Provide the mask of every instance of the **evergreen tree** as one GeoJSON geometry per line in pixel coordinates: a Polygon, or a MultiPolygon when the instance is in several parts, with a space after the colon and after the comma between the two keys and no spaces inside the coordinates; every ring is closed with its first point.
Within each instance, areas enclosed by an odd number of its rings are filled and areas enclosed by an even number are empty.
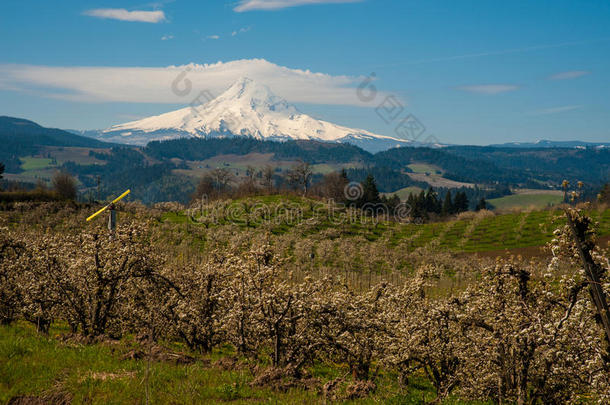
{"type": "Polygon", "coordinates": [[[385,204],[388,208],[388,213],[392,215],[394,214],[396,208],[401,202],[399,197],[395,194],[394,194],[390,197],[382,196],[381,199],[381,203],[385,204]]]}
{"type": "Polygon", "coordinates": [[[406,202],[407,206],[411,209],[410,210],[412,214],[415,209],[415,198],[413,194],[411,193],[410,192],[406,202]]]}
{"type": "Polygon", "coordinates": [[[487,209],[487,204],[484,197],[482,197],[479,201],[477,205],[476,206],[475,210],[478,211],[487,209]]]}
{"type": "Polygon", "coordinates": [[[599,202],[604,203],[610,203],[610,183],[606,183],[602,188],[598,196],[598,198],[599,202]]]}
{"type": "Polygon", "coordinates": [[[454,202],[454,209],[455,213],[459,213],[467,211],[469,208],[469,202],[465,192],[459,190],[456,194],[454,202]]]}
{"type": "Polygon", "coordinates": [[[431,186],[427,191],[425,198],[425,208],[427,212],[440,213],[441,209],[441,205],[439,200],[437,194],[431,186]]]}
{"type": "Polygon", "coordinates": [[[370,173],[365,180],[361,184],[363,193],[361,198],[357,202],[357,206],[360,207],[364,206],[366,204],[376,204],[380,202],[380,197],[374,177],[370,173]]]}
{"type": "Polygon", "coordinates": [[[427,219],[428,217],[426,207],[426,197],[425,193],[422,189],[419,195],[412,195],[411,212],[411,216],[414,218],[418,218],[427,219]]]}
{"type": "Polygon", "coordinates": [[[454,213],[454,205],[452,201],[451,193],[452,192],[448,191],[447,192],[444,199],[441,212],[444,216],[450,215],[454,213]]]}

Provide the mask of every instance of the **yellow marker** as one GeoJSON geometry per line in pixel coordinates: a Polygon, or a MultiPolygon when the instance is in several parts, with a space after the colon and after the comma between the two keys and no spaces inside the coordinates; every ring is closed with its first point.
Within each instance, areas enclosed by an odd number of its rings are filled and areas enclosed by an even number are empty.
{"type": "Polygon", "coordinates": [[[91,220],[109,208],[112,204],[116,203],[130,193],[129,189],[115,199],[109,204],[90,216],[86,219],[86,221],[90,221],[91,220]]]}

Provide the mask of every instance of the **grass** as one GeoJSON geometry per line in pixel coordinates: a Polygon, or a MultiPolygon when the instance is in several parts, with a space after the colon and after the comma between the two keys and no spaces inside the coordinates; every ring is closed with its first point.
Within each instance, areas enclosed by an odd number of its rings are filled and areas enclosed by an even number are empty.
{"type": "Polygon", "coordinates": [[[48,154],[56,160],[58,165],[61,165],[67,162],[73,162],[80,165],[102,165],[106,164],[106,161],[101,160],[89,155],[90,150],[100,153],[110,151],[108,149],[73,147],[60,147],[48,146],[44,148],[44,154],[48,154]]]}
{"type": "Polygon", "coordinates": [[[98,164],[102,165],[106,163],[88,155],[90,150],[103,151],[103,149],[80,148],[64,147],[53,147],[49,146],[44,148],[43,156],[51,156],[49,157],[40,157],[28,156],[20,157],[22,173],[5,173],[4,176],[7,180],[34,183],[40,181],[49,185],[53,176],[60,166],[69,161],[82,165],[91,165],[98,164]]]}
{"type": "MultiPolygon", "coordinates": [[[[362,237],[369,241],[387,238],[391,247],[406,242],[409,249],[427,246],[435,246],[439,249],[459,253],[502,251],[509,249],[543,246],[552,239],[554,229],[565,223],[563,213],[558,210],[543,210],[527,212],[515,212],[479,218],[454,219],[446,222],[437,222],[421,224],[407,224],[381,221],[377,224],[361,222],[361,218],[351,218],[341,217],[343,223],[337,226],[336,217],[332,221],[328,218],[321,203],[295,196],[270,195],[248,199],[251,210],[267,207],[267,218],[247,222],[244,205],[245,198],[232,201],[227,210],[231,217],[216,214],[217,222],[209,226],[235,226],[241,229],[256,229],[264,224],[271,223],[270,231],[278,236],[292,231],[302,236],[314,235],[329,229],[334,229],[340,232],[341,237],[362,237]],[[279,216],[283,211],[277,207],[300,211],[291,221],[282,221],[279,216]],[[314,215],[318,218],[311,220],[314,215]]],[[[600,212],[591,210],[590,215],[599,223],[597,230],[598,236],[610,236],[610,208],[600,212]]],[[[181,224],[189,221],[184,213],[168,212],[162,217],[166,223],[181,224]]]]}
{"type": "Polygon", "coordinates": [[[414,164],[409,164],[407,167],[411,169],[414,173],[427,173],[434,174],[438,171],[442,171],[439,167],[428,164],[420,163],[412,163],[414,164]]]}
{"type": "Polygon", "coordinates": [[[406,187],[390,193],[383,193],[381,194],[388,196],[386,197],[390,197],[395,194],[402,200],[406,200],[409,196],[409,194],[411,194],[418,195],[422,190],[421,188],[414,186],[409,186],[411,187],[406,187]]]}
{"type": "MultiPolygon", "coordinates": [[[[54,324],[48,337],[38,334],[33,326],[24,322],[18,322],[10,326],[0,325],[0,403],[7,403],[13,398],[21,396],[45,397],[52,394],[71,398],[73,403],[108,404],[140,404],[146,402],[147,390],[150,403],[190,404],[195,403],[222,403],[229,402],[237,404],[260,403],[278,404],[325,403],[324,399],[318,391],[322,384],[337,377],[347,375],[347,367],[342,365],[315,364],[307,370],[318,380],[318,388],[291,388],[284,392],[267,387],[257,387],[250,384],[254,377],[249,367],[239,367],[227,370],[216,365],[214,361],[232,354],[231,348],[223,348],[204,356],[192,353],[196,360],[190,364],[176,364],[172,362],[125,359],[124,353],[135,348],[146,350],[130,336],[118,341],[107,341],[95,344],[82,344],[59,338],[68,331],[60,326],[54,324]]],[[[435,397],[434,390],[424,378],[415,376],[407,387],[398,387],[396,375],[388,370],[381,372],[376,381],[378,389],[367,398],[350,401],[345,403],[370,404],[376,403],[411,404],[421,403],[422,399],[430,401],[435,397]]],[[[454,398],[444,403],[451,404],[467,403],[454,398]]]]}
{"type": "Polygon", "coordinates": [[[30,157],[22,157],[19,159],[23,162],[21,166],[22,169],[28,171],[37,170],[41,170],[49,168],[54,166],[53,163],[53,159],[48,158],[30,157]]]}
{"type": "MultiPolygon", "coordinates": [[[[71,394],[74,403],[110,404],[133,403],[144,403],[146,398],[147,360],[121,360],[121,353],[127,351],[135,343],[126,341],[88,345],[62,343],[55,337],[64,331],[56,328],[50,333],[56,336],[48,338],[38,335],[30,325],[18,324],[14,326],[0,328],[0,402],[6,403],[10,398],[21,395],[43,395],[53,391],[71,394]]],[[[304,390],[292,390],[285,393],[274,393],[267,389],[253,389],[248,384],[252,377],[248,370],[227,371],[210,366],[208,361],[201,360],[188,365],[180,365],[158,361],[151,361],[148,380],[151,403],[220,403],[229,400],[238,403],[275,401],[282,402],[289,396],[294,402],[310,401],[314,394],[304,390]]]]}
{"type": "Polygon", "coordinates": [[[561,203],[564,196],[544,193],[538,194],[531,194],[516,194],[488,200],[493,206],[497,209],[525,208],[530,207],[538,209],[553,205],[557,205],[561,203]]]}

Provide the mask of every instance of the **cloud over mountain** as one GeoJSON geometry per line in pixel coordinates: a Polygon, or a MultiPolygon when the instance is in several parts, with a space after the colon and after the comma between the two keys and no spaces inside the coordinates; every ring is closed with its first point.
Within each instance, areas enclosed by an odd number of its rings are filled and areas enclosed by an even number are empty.
{"type": "Polygon", "coordinates": [[[244,59],[227,62],[161,67],[64,67],[29,65],[0,65],[0,88],[10,88],[37,94],[47,97],[86,102],[116,102],[189,104],[204,90],[217,95],[241,77],[246,76],[270,87],[275,93],[291,102],[334,105],[370,106],[357,96],[356,88],[362,81],[363,77],[340,75],[332,75],[281,66],[262,59],[244,59]]]}

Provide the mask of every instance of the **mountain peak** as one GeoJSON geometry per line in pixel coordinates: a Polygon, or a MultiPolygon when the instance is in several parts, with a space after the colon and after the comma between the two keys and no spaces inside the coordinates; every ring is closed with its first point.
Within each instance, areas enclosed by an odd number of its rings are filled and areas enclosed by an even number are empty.
{"type": "Polygon", "coordinates": [[[265,90],[270,91],[265,85],[264,87],[253,80],[247,77],[240,77],[237,81],[232,84],[223,94],[237,94],[242,96],[250,91],[255,90],[265,90]]]}
{"type": "Polygon", "coordinates": [[[256,83],[254,80],[248,77],[244,76],[241,77],[235,81],[231,87],[241,87],[243,88],[251,85],[255,85],[256,83]]]}
{"type": "MultiPolygon", "coordinates": [[[[238,103],[251,106],[252,108],[263,107],[267,107],[272,105],[281,104],[284,109],[291,107],[287,102],[274,94],[269,87],[265,85],[247,77],[241,77],[235,82],[223,93],[213,101],[210,103],[213,104],[215,100],[218,103],[223,102],[238,103]]],[[[296,112],[296,110],[290,112],[292,113],[296,112]]]]}
{"type": "Polygon", "coordinates": [[[153,140],[164,140],[182,137],[216,137],[245,136],[259,139],[283,141],[288,140],[313,140],[331,142],[347,142],[356,144],[370,150],[381,150],[397,146],[403,146],[411,142],[386,136],[374,134],[365,130],[348,128],[317,119],[301,113],[284,99],[274,94],[270,88],[247,77],[241,77],[220,95],[204,105],[189,107],[136,121],[114,126],[103,132],[102,138],[118,142],[136,144],[145,144],[153,140]],[[373,147],[367,148],[367,143],[373,147]]]}

